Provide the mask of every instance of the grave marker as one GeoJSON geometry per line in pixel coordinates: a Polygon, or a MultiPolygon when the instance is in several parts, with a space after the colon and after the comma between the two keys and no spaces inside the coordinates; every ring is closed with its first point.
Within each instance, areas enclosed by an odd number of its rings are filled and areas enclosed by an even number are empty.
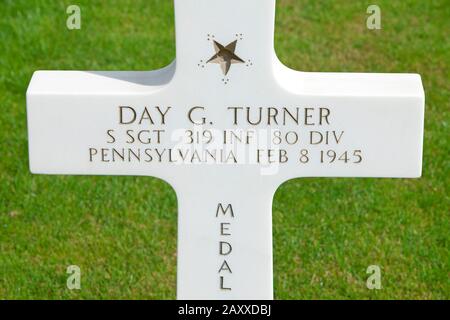
{"type": "Polygon", "coordinates": [[[178,197],[178,299],[273,299],[272,244],[272,199],[277,188],[286,180],[302,177],[388,177],[415,178],[421,176],[424,114],[424,93],[420,76],[411,74],[306,73],[291,70],[280,63],[274,52],[274,32],[275,0],[175,0],[176,20],[176,62],[161,70],[146,72],[111,72],[39,71],[34,74],[27,93],[30,165],[31,171],[38,174],[97,175],[131,175],[159,177],[172,185],[178,197]]]}

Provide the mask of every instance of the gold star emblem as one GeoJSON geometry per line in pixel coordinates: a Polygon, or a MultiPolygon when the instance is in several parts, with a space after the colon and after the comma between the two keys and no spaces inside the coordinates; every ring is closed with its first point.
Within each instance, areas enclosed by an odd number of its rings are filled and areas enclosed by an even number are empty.
{"type": "Polygon", "coordinates": [[[245,61],[238,57],[235,53],[237,43],[237,39],[226,46],[224,46],[221,44],[214,40],[213,43],[216,54],[207,61],[207,63],[211,63],[220,64],[223,74],[227,75],[230,69],[232,64],[245,63],[245,61]]]}

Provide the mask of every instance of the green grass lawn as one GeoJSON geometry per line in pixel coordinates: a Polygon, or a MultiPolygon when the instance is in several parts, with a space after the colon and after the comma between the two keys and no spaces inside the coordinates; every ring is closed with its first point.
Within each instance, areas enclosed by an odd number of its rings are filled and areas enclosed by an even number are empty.
{"type": "MultiPolygon", "coordinates": [[[[175,52],[172,0],[85,0],[69,1],[39,0],[0,0],[0,299],[174,299],[176,291],[176,235],[177,205],[175,193],[168,184],[153,178],[114,177],[32,176],[28,168],[25,92],[34,70],[148,70],[165,66],[173,60],[175,52]],[[82,7],[82,30],[69,32],[65,26],[67,5],[76,3],[82,7]],[[82,290],[70,292],[66,287],[66,268],[73,263],[82,268],[82,290]]],[[[293,68],[306,71],[367,72],[412,72],[422,74],[427,97],[423,179],[414,180],[376,179],[297,179],[284,184],[277,192],[274,203],[274,243],[275,295],[277,299],[450,299],[449,212],[449,124],[450,7],[447,0],[376,0],[383,10],[382,31],[370,31],[365,27],[366,9],[374,1],[322,0],[278,0],[276,48],[282,61],[293,68]],[[382,267],[382,289],[371,291],[366,288],[366,269],[370,264],[382,267]]]]}

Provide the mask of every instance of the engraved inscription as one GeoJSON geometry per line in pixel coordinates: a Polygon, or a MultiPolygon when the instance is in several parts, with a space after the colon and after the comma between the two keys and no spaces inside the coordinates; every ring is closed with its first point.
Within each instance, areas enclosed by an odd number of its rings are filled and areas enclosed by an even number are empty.
{"type": "Polygon", "coordinates": [[[192,164],[253,164],[263,166],[276,164],[281,166],[290,163],[300,166],[312,164],[324,166],[343,165],[359,165],[365,161],[364,149],[358,145],[348,147],[345,142],[352,133],[345,128],[340,128],[333,123],[335,116],[330,107],[248,107],[240,106],[224,107],[220,126],[214,124],[211,110],[206,106],[197,105],[188,108],[186,114],[174,114],[171,106],[158,105],[153,107],[123,105],[117,107],[117,121],[104,131],[104,145],[89,146],[87,153],[89,163],[105,163],[192,164]],[[186,127],[173,129],[171,122],[181,117],[186,127]]]}

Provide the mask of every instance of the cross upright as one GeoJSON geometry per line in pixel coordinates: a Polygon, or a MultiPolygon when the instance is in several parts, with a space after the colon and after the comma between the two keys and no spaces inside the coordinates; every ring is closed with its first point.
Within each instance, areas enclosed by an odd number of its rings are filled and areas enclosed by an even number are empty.
{"type": "Polygon", "coordinates": [[[182,299],[273,299],[272,236],[272,199],[277,188],[286,180],[302,177],[384,177],[415,178],[421,176],[424,115],[424,92],[420,76],[412,74],[307,73],[290,70],[278,60],[274,48],[275,0],[175,0],[176,32],[176,61],[161,70],[143,72],[38,71],[33,76],[27,92],[30,168],[36,174],[93,175],[129,175],[157,177],[166,181],[174,188],[178,199],[178,239],[177,298],[182,299]]]}

